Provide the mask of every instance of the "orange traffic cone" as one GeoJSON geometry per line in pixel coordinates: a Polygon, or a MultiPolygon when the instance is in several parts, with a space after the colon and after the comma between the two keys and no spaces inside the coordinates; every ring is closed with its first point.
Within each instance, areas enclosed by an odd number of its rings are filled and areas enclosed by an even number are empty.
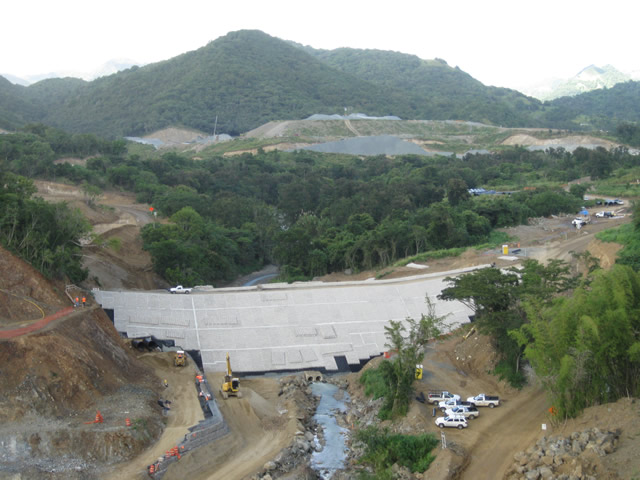
{"type": "Polygon", "coordinates": [[[94,421],[88,422],[83,422],[86,424],[92,424],[99,423],[103,423],[103,419],[104,420],[100,412],[98,410],[97,412],[94,421]]]}
{"type": "Polygon", "coordinates": [[[126,417],[125,422],[126,427],[131,427],[132,425],[131,419],[127,418],[126,417]]]}

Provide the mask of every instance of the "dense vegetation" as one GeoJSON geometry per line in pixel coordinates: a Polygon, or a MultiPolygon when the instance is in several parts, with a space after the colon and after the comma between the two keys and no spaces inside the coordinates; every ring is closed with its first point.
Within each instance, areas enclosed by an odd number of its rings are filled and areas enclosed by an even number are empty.
{"type": "Polygon", "coordinates": [[[281,265],[285,279],[306,279],[334,271],[367,269],[386,266],[406,257],[444,248],[462,247],[489,241],[494,228],[520,224],[529,218],[563,212],[575,212],[581,207],[582,195],[542,186],[547,181],[565,182],[591,173],[593,178],[609,176],[617,168],[634,166],[638,160],[622,148],[614,151],[578,149],[572,154],[560,149],[534,153],[517,147],[498,154],[469,155],[464,158],[403,156],[397,158],[326,155],[310,152],[274,152],[225,157],[200,152],[201,159],[195,160],[174,152],[146,155],[128,154],[122,141],[107,142],[90,135],[71,135],[43,125],[30,125],[18,134],[0,136],[0,153],[3,168],[16,174],[84,183],[86,193],[110,187],[136,192],[139,200],[153,205],[159,213],[171,219],[171,223],[148,225],[143,232],[144,245],[152,254],[156,271],[170,282],[218,284],[273,261],[281,265]],[[540,183],[537,189],[516,191],[510,194],[470,197],[467,187],[509,185],[516,188],[540,183]],[[85,166],[52,163],[57,157],[72,154],[90,156],[85,166]]]}
{"type": "Polygon", "coordinates": [[[524,354],[542,380],[549,392],[558,415],[562,418],[575,416],[588,406],[614,401],[624,396],[636,397],[640,392],[640,274],[625,266],[616,266],[608,272],[599,270],[593,273],[593,278],[576,288],[569,297],[561,297],[546,305],[533,296],[525,304],[528,322],[512,334],[524,348],[524,354]]]}
{"type": "Polygon", "coordinates": [[[384,87],[387,91],[402,91],[416,108],[411,118],[442,120],[461,119],[498,125],[523,126],[533,126],[531,114],[541,108],[542,104],[537,100],[510,89],[491,87],[487,87],[458,68],[449,67],[445,61],[438,59],[430,61],[420,59],[416,56],[387,51],[342,48],[334,50],[315,50],[306,46],[306,50],[332,67],[345,73],[365,80],[370,83],[384,87]]]}
{"type": "Polygon", "coordinates": [[[0,242],[4,247],[17,254],[47,276],[57,278],[67,278],[74,282],[80,282],[86,278],[88,272],[82,268],[80,239],[89,232],[90,226],[80,213],[72,210],[62,203],[48,203],[40,198],[31,198],[36,190],[31,179],[0,170],[0,242]]]}
{"type": "Polygon", "coordinates": [[[607,89],[543,103],[512,90],[485,86],[457,68],[449,67],[444,60],[423,60],[411,55],[393,52],[346,49],[328,51],[301,48],[258,31],[239,31],[230,33],[199,49],[159,63],[134,68],[88,82],[72,78],[44,80],[28,87],[14,85],[0,77],[0,128],[13,130],[32,122],[41,122],[75,133],[92,133],[110,137],[143,135],[168,126],[182,126],[212,133],[217,118],[217,132],[238,135],[273,120],[305,118],[314,113],[343,114],[345,110],[379,116],[394,115],[407,119],[469,120],[504,126],[544,127],[580,130],[597,128],[613,130],[618,121],[638,123],[640,108],[637,82],[629,82],[607,89]]]}
{"type": "Polygon", "coordinates": [[[614,130],[620,121],[630,122],[634,124],[640,123],[640,82],[630,81],[618,84],[609,89],[594,90],[574,97],[562,97],[549,102],[545,102],[544,114],[540,118],[545,125],[552,125],[562,128],[570,128],[570,124],[574,125],[581,124],[590,129],[614,130]]]}
{"type": "Polygon", "coordinates": [[[372,465],[376,476],[368,476],[364,474],[358,478],[365,479],[372,478],[383,480],[394,478],[392,467],[396,464],[403,467],[414,473],[420,473],[426,471],[435,458],[431,451],[440,443],[433,434],[409,435],[392,434],[387,429],[380,429],[374,426],[369,427],[356,431],[356,441],[361,442],[365,447],[365,452],[359,461],[364,464],[372,465]]]}
{"type": "Polygon", "coordinates": [[[637,396],[640,392],[640,304],[638,300],[640,292],[640,274],[628,267],[620,265],[607,272],[597,269],[597,262],[590,262],[588,275],[580,279],[570,276],[567,264],[554,259],[545,267],[534,261],[526,261],[521,271],[505,272],[492,268],[485,269],[455,278],[449,279],[451,286],[443,290],[440,298],[447,300],[459,299],[475,310],[478,329],[492,336],[502,358],[495,372],[505,377],[516,386],[526,382],[521,369],[525,361],[531,364],[552,398],[555,414],[562,419],[575,416],[588,406],[613,401],[623,396],[637,396]]]}

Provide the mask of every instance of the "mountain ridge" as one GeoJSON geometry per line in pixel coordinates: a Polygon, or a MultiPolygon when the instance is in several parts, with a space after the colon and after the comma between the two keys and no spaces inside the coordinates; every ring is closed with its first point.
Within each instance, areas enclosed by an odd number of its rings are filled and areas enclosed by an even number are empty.
{"type": "MultiPolygon", "coordinates": [[[[73,78],[45,80],[27,87],[12,84],[4,78],[0,83],[0,128],[15,129],[27,123],[43,123],[74,133],[93,133],[107,137],[140,136],[170,126],[212,131],[215,122],[218,132],[235,136],[273,120],[301,119],[316,113],[330,114],[357,111],[373,116],[394,115],[404,119],[461,120],[513,127],[530,127],[580,129],[586,117],[594,117],[599,128],[611,128],[613,120],[637,121],[640,117],[640,99],[634,99],[630,105],[619,105],[623,115],[615,111],[607,118],[601,117],[608,100],[597,97],[597,102],[580,100],[544,103],[513,90],[486,86],[458,68],[450,67],[443,59],[423,60],[414,55],[386,51],[348,49],[318,50],[276,38],[258,30],[240,30],[211,41],[205,46],[170,59],[140,67],[135,66],[88,82],[73,78]],[[569,117],[558,105],[575,114],[569,117]]],[[[607,96],[619,95],[611,89],[607,96]]]]}

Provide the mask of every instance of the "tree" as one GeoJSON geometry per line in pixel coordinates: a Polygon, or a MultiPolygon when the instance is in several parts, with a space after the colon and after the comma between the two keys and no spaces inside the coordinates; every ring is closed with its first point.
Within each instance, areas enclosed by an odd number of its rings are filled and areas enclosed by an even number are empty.
{"type": "Polygon", "coordinates": [[[571,297],[561,297],[551,303],[543,304],[532,299],[525,304],[529,322],[512,334],[525,347],[525,355],[551,395],[561,417],[573,417],[589,406],[600,403],[614,401],[622,396],[637,396],[640,392],[640,275],[628,267],[616,265],[609,271],[597,270],[591,283],[583,285],[575,290],[571,297]]]}
{"type": "Polygon", "coordinates": [[[576,196],[578,198],[582,201],[584,198],[585,193],[586,193],[589,188],[589,184],[572,184],[569,189],[569,193],[572,195],[576,196]]]}
{"type": "Polygon", "coordinates": [[[535,298],[540,304],[548,305],[558,293],[565,292],[575,286],[575,280],[570,276],[568,264],[559,260],[552,260],[545,266],[534,260],[526,260],[523,264],[523,270],[506,272],[494,268],[486,268],[453,278],[448,277],[444,280],[452,285],[444,288],[438,298],[442,300],[458,300],[475,311],[478,328],[484,333],[491,335],[501,358],[500,371],[516,386],[525,381],[520,372],[520,362],[523,352],[524,344],[513,336],[512,332],[521,328],[528,320],[522,305],[522,299],[535,298]]]}
{"type": "Polygon", "coordinates": [[[504,273],[498,268],[484,268],[462,276],[445,278],[445,282],[449,283],[451,286],[444,288],[438,298],[445,301],[458,300],[473,310],[478,317],[508,310],[514,305],[517,298],[517,291],[519,280],[517,273],[504,273]]]}
{"type": "Polygon", "coordinates": [[[388,343],[386,344],[395,354],[391,361],[383,361],[380,367],[382,375],[388,387],[388,393],[385,397],[385,404],[382,409],[391,416],[406,415],[412,393],[412,386],[415,379],[415,370],[416,364],[420,363],[424,355],[423,347],[432,339],[438,336],[443,330],[445,317],[437,316],[435,312],[435,306],[426,295],[427,314],[423,314],[418,322],[410,317],[403,322],[391,320],[385,328],[388,343]]]}
{"type": "Polygon", "coordinates": [[[102,191],[98,186],[92,185],[85,181],[82,184],[82,190],[85,196],[87,205],[92,206],[96,200],[102,196],[102,191]]]}
{"type": "Polygon", "coordinates": [[[450,178],[447,184],[447,198],[449,202],[452,206],[456,206],[465,201],[469,199],[471,195],[468,190],[468,186],[465,181],[459,178],[450,178]]]}

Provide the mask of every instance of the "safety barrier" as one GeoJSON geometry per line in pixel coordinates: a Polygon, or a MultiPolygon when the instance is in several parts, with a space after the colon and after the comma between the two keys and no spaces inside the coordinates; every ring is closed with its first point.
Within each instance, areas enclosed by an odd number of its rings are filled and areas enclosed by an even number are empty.
{"type": "Polygon", "coordinates": [[[207,380],[203,373],[198,370],[195,380],[196,391],[200,400],[206,418],[188,429],[189,431],[181,442],[170,450],[166,452],[164,456],[158,458],[156,462],[148,466],[147,471],[150,477],[157,479],[161,479],[173,463],[179,461],[182,455],[208,444],[222,437],[228,433],[229,429],[222,415],[212,394],[207,380]]]}

